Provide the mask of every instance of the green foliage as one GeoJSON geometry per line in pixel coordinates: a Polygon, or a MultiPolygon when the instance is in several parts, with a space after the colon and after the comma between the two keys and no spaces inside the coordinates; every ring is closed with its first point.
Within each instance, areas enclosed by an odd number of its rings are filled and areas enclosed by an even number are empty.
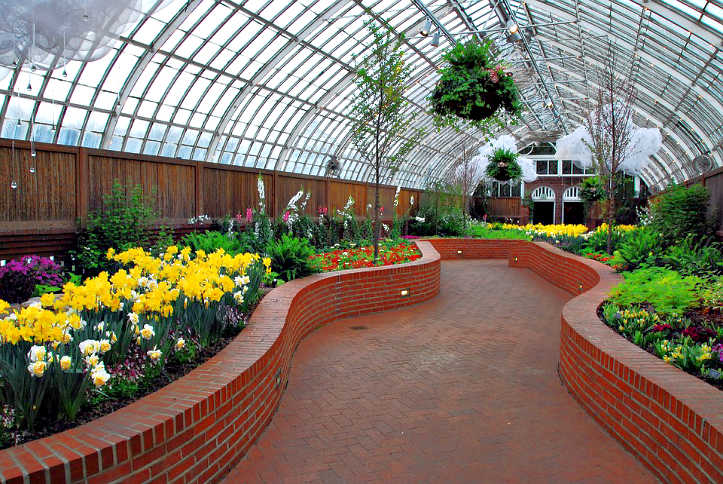
{"type": "Polygon", "coordinates": [[[515,229],[509,229],[495,228],[495,224],[485,224],[472,222],[468,228],[467,235],[477,238],[486,239],[504,239],[529,240],[529,236],[524,231],[515,229]]]}
{"type": "Polygon", "coordinates": [[[606,199],[607,196],[604,184],[602,180],[599,176],[595,176],[584,179],[580,185],[580,198],[587,202],[593,202],[606,199]]]}
{"type": "Polygon", "coordinates": [[[686,310],[698,306],[698,291],[706,281],[696,276],[683,276],[675,271],[663,268],[654,267],[623,274],[626,280],[614,288],[611,292],[609,301],[624,307],[626,306],[648,304],[652,305],[658,313],[668,315],[682,315],[686,310]]]}
{"type": "Polygon", "coordinates": [[[460,119],[488,133],[495,125],[504,126],[507,117],[513,119],[523,112],[519,92],[512,78],[511,72],[507,72],[492,50],[492,40],[487,40],[480,43],[476,39],[465,43],[458,43],[442,57],[448,64],[439,71],[440,77],[429,100],[431,104],[436,124],[440,126],[451,126],[460,128],[460,119]]]}
{"type": "Polygon", "coordinates": [[[710,195],[707,189],[700,185],[694,185],[689,188],[679,185],[673,185],[652,204],[651,209],[652,216],[651,227],[654,231],[660,234],[664,246],[669,246],[684,240],[689,234],[696,238],[704,238],[712,233],[712,225],[707,218],[707,212],[710,195]]]}
{"type": "Polygon", "coordinates": [[[267,248],[267,253],[272,261],[271,267],[273,271],[278,273],[285,281],[306,276],[319,271],[309,258],[315,254],[307,239],[300,239],[284,234],[280,240],[272,241],[267,248]]]}
{"type": "Polygon", "coordinates": [[[172,228],[165,225],[161,225],[157,236],[154,244],[149,251],[155,256],[159,256],[158,255],[166,250],[166,248],[174,244],[174,232],[172,228]]]}
{"type": "Polygon", "coordinates": [[[112,272],[118,268],[117,264],[106,259],[105,254],[108,248],[123,250],[133,247],[148,247],[151,235],[150,225],[158,216],[151,201],[143,191],[141,185],[123,187],[116,179],[110,193],[104,196],[103,209],[92,211],[88,214],[85,228],[79,235],[77,248],[71,254],[88,274],[95,274],[104,270],[112,272]]]}
{"type": "MultiPolygon", "coordinates": [[[[591,252],[607,252],[607,244],[608,230],[596,230],[588,237],[584,247],[584,251],[591,252]]],[[[613,228],[611,242],[611,251],[614,252],[622,241],[626,238],[625,232],[613,228]]]]}
{"type": "Polygon", "coordinates": [[[231,237],[216,231],[210,231],[202,233],[191,233],[186,235],[182,240],[182,245],[189,246],[195,251],[202,250],[208,254],[220,249],[232,255],[245,252],[251,251],[251,247],[245,245],[236,237],[231,237]]]}
{"type": "Polygon", "coordinates": [[[517,162],[518,154],[512,151],[501,148],[493,152],[489,159],[489,163],[486,168],[486,176],[502,182],[509,181],[516,181],[520,179],[522,175],[522,170],[517,162]]]}
{"type": "Polygon", "coordinates": [[[657,257],[661,249],[660,240],[654,232],[647,228],[641,227],[628,233],[618,245],[618,249],[614,253],[613,264],[619,264],[622,270],[634,270],[643,267],[648,267],[654,265],[657,257]]]}
{"type": "Polygon", "coordinates": [[[668,248],[662,258],[664,265],[685,275],[698,275],[703,276],[723,273],[723,255],[721,251],[721,244],[712,242],[710,239],[699,239],[694,235],[690,234],[679,243],[668,248]]]}
{"type": "Polygon", "coordinates": [[[34,289],[33,293],[33,297],[39,297],[47,293],[55,293],[60,292],[62,288],[57,286],[47,285],[41,284],[37,284],[34,289]]]}

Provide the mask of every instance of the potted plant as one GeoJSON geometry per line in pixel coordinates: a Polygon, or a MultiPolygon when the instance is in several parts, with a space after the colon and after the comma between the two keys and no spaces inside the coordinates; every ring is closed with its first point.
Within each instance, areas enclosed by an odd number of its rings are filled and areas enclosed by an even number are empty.
{"type": "Polygon", "coordinates": [[[519,115],[522,109],[518,90],[509,71],[500,62],[492,51],[492,42],[488,40],[481,43],[475,39],[464,44],[459,43],[442,57],[448,64],[439,71],[440,77],[430,98],[433,114],[438,125],[456,127],[460,119],[483,130],[488,129],[491,124],[504,124],[502,118],[506,115],[513,118],[519,115]]]}
{"type": "Polygon", "coordinates": [[[522,170],[517,161],[518,154],[510,150],[499,148],[492,153],[489,157],[489,162],[486,168],[485,172],[487,176],[501,182],[516,181],[522,177],[522,170]]]}

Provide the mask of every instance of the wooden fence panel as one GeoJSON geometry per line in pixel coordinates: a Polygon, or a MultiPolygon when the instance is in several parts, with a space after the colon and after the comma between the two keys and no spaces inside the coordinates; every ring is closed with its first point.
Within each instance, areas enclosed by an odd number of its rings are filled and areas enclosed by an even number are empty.
{"type": "MultiPolygon", "coordinates": [[[[393,201],[396,188],[386,187],[380,187],[379,195],[380,205],[383,209],[383,218],[392,218],[394,209],[393,201]]],[[[375,191],[374,186],[367,186],[367,205],[371,204],[371,209],[369,209],[370,216],[373,213],[373,208],[375,204],[375,191]]]]}
{"type": "Polygon", "coordinates": [[[75,225],[76,211],[75,197],[76,189],[76,158],[71,153],[36,150],[36,157],[32,157],[30,149],[15,148],[14,153],[11,148],[0,147],[0,180],[2,184],[0,191],[0,231],[11,231],[37,229],[41,231],[48,228],[70,227],[75,225]],[[14,181],[16,188],[10,188],[14,181]]]}
{"type": "Polygon", "coordinates": [[[516,218],[520,217],[520,211],[521,199],[517,196],[512,198],[489,198],[487,202],[488,206],[488,214],[493,217],[505,217],[516,218]]]}
{"type": "Polygon", "coordinates": [[[316,216],[319,207],[327,207],[328,204],[326,192],[326,181],[322,179],[307,179],[278,174],[276,193],[278,200],[279,215],[283,213],[290,199],[302,188],[305,192],[310,192],[311,196],[306,205],[304,213],[311,216],[316,216]]]}
{"type": "Polygon", "coordinates": [[[335,214],[337,210],[342,209],[347,202],[350,195],[354,200],[354,209],[357,216],[366,216],[367,192],[366,185],[357,183],[343,182],[335,180],[329,182],[329,197],[328,204],[329,214],[335,214]]]}

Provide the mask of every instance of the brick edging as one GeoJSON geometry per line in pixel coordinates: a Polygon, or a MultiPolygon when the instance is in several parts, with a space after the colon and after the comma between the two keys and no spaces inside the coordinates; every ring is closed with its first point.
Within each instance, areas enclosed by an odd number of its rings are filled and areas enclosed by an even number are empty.
{"type": "Polygon", "coordinates": [[[443,259],[468,258],[507,258],[509,266],[529,268],[553,284],[575,295],[564,307],[561,316],[560,373],[569,391],[593,417],[664,482],[723,482],[723,396],[718,390],[693,376],[673,367],[629,342],[604,324],[597,316],[597,309],[612,287],[621,281],[621,277],[601,263],[564,252],[548,244],[510,240],[457,239],[429,239],[443,259]]]}
{"type": "Polygon", "coordinates": [[[247,327],[222,351],[192,372],[161,389],[113,413],[81,426],[41,439],[0,451],[0,482],[8,483],[143,482],[164,483],[215,482],[234,466],[265,428],[278,404],[286,382],[293,352],[303,337],[316,328],[339,318],[420,303],[438,295],[440,283],[440,256],[429,242],[417,241],[423,257],[407,264],[320,274],[289,282],[267,294],[254,312],[247,327]],[[410,291],[407,296],[400,295],[403,289],[410,291]]]}

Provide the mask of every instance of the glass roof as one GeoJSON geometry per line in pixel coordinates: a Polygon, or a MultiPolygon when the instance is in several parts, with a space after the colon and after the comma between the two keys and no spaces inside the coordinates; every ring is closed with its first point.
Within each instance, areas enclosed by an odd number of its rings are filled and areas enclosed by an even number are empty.
{"type": "Polygon", "coordinates": [[[391,182],[417,188],[445,175],[459,160],[463,149],[476,149],[485,139],[474,129],[458,132],[448,127],[438,132],[425,112],[442,54],[451,42],[475,36],[491,38],[515,71],[527,109],[520,123],[503,130],[516,136],[520,147],[535,141],[553,141],[579,124],[585,99],[595,87],[589,72],[603,61],[610,41],[620,53],[621,76],[633,75],[639,91],[635,123],[641,126],[660,126],[665,144],[642,178],[655,190],[698,174],[692,160],[700,154],[709,154],[715,166],[723,166],[723,53],[723,7],[720,0],[526,0],[344,0],[139,0],[140,20],[131,24],[103,58],[89,62],[73,61],[50,71],[32,70],[26,63],[11,70],[0,68],[0,136],[287,171],[323,176],[333,155],[341,164],[340,178],[368,182],[372,172],[350,143],[350,101],[354,86],[356,56],[364,54],[370,43],[363,23],[371,18],[386,18],[397,32],[406,34],[406,59],[414,74],[407,92],[413,110],[421,112],[414,122],[428,131],[391,182]],[[511,20],[520,26],[517,42],[510,42],[503,26],[511,20]],[[432,33],[424,38],[418,32],[428,17],[434,23],[432,33]],[[433,45],[436,30],[441,33],[439,47],[433,45]]]}

